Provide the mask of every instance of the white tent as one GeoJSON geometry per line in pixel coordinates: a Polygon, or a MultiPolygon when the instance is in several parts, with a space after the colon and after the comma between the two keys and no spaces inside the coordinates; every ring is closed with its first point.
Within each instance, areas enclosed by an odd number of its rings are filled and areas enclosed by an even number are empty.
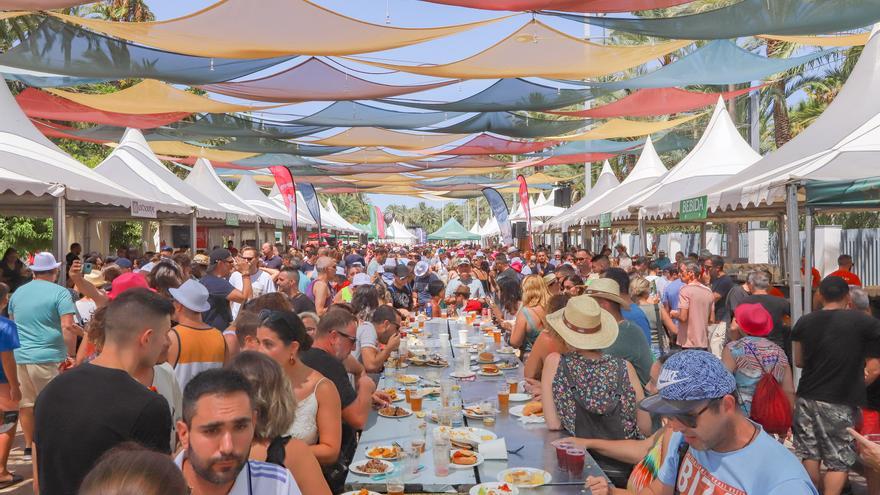
{"type": "Polygon", "coordinates": [[[326,212],[329,221],[339,230],[350,233],[359,234],[363,233],[362,231],[343,218],[338,212],[330,199],[328,198],[326,209],[322,213],[322,220],[326,212]]]}
{"type": "Polygon", "coordinates": [[[390,226],[386,230],[386,240],[397,243],[404,244],[411,244],[416,240],[416,236],[409,232],[401,222],[394,220],[390,226]]]}
{"type": "Polygon", "coordinates": [[[786,183],[803,179],[824,180],[839,180],[858,179],[880,175],[877,165],[880,160],[880,98],[876,97],[880,82],[880,37],[876,26],[871,37],[846,83],[833,101],[815,122],[783,146],[746,169],[717,185],[708,195],[708,203],[711,211],[772,204],[784,201],[786,183]]]}
{"type": "Polygon", "coordinates": [[[474,234],[480,235],[481,233],[481,229],[478,221],[475,221],[474,225],[473,225],[469,231],[470,232],[474,234]]]}
{"type": "Polygon", "coordinates": [[[195,208],[199,218],[225,219],[228,212],[190,185],[186,183],[165,167],[153,153],[140,131],[136,129],[128,129],[119,144],[110,155],[94,169],[99,174],[114,182],[123,184],[140,195],[178,213],[189,213],[195,208]]]}
{"type": "Polygon", "coordinates": [[[54,185],[46,182],[38,181],[10,171],[0,168],[0,195],[9,192],[18,195],[30,194],[36,196],[42,196],[48,194],[54,196],[56,192],[63,194],[64,190],[60,184],[54,185]]]}
{"type": "Polygon", "coordinates": [[[705,191],[715,187],[729,177],[740,172],[756,162],[761,158],[741,136],[725,107],[724,101],[720,98],[704,133],[692,151],[664,175],[662,179],[640,195],[618,207],[613,213],[613,219],[625,219],[630,217],[630,208],[639,207],[639,218],[654,219],[677,216],[681,199],[700,196],[705,191]]]}
{"type": "Polygon", "coordinates": [[[559,207],[553,205],[553,199],[555,194],[555,190],[545,197],[544,197],[542,192],[531,212],[533,218],[553,218],[563,214],[566,210],[565,208],[559,207]]]}
{"type": "Polygon", "coordinates": [[[568,229],[571,225],[575,225],[579,219],[578,211],[585,206],[589,204],[597,197],[603,194],[612,188],[619,185],[619,181],[610,166],[610,163],[606,160],[594,186],[578,201],[563,213],[549,221],[545,225],[545,230],[553,228],[557,228],[568,229]]]}
{"type": "Polygon", "coordinates": [[[262,218],[267,221],[280,221],[286,226],[290,226],[290,219],[288,213],[267,197],[262,191],[250,175],[241,175],[239,182],[234,191],[237,196],[253,210],[259,213],[262,218]]]}
{"type": "Polygon", "coordinates": [[[497,221],[496,217],[492,216],[485,223],[481,230],[480,235],[484,237],[489,237],[493,236],[500,235],[500,228],[497,221]]]}
{"type": "Polygon", "coordinates": [[[651,138],[649,136],[643,148],[640,156],[636,164],[623,182],[617,186],[598,196],[579,212],[579,224],[598,224],[601,214],[618,209],[621,205],[626,204],[634,197],[650,187],[666,174],[667,170],[656,151],[651,138]]]}
{"type": "MultiPolygon", "coordinates": [[[[317,226],[317,222],[314,220],[309,212],[304,199],[301,193],[297,190],[296,194],[297,206],[297,215],[299,227],[304,227],[313,228],[317,226]]],[[[268,196],[270,200],[285,211],[287,211],[287,208],[281,195],[277,185],[273,185],[268,196]]]]}
{"type": "Polygon", "coordinates": [[[219,178],[210,162],[203,158],[198,158],[184,182],[211,198],[224,209],[237,215],[240,221],[247,222],[256,222],[260,220],[259,215],[229,189],[219,178]]]}

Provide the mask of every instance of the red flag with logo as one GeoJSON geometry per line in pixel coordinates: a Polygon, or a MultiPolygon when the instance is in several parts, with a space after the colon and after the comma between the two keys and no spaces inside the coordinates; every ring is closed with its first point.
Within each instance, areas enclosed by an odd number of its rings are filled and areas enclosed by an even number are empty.
{"type": "Polygon", "coordinates": [[[281,166],[271,166],[269,168],[274,178],[289,214],[292,229],[291,240],[293,245],[297,245],[297,233],[298,225],[297,210],[296,187],[294,180],[290,171],[287,167],[281,166]]]}
{"type": "Polygon", "coordinates": [[[517,179],[519,183],[519,195],[523,211],[525,215],[527,224],[527,228],[529,235],[527,236],[530,250],[532,249],[532,237],[531,239],[532,226],[529,199],[529,195],[527,183],[525,177],[522,175],[518,175],[517,179]]]}

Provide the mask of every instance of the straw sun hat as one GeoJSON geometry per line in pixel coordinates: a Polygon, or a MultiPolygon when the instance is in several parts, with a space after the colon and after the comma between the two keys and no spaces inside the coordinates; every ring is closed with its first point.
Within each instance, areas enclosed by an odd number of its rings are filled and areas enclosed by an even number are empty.
{"type": "Polygon", "coordinates": [[[547,322],[560,337],[571,347],[582,350],[601,350],[610,346],[617,340],[619,329],[614,317],[608,312],[602,309],[592,297],[585,295],[581,295],[570,299],[565,308],[550,314],[546,318],[547,322]]]}

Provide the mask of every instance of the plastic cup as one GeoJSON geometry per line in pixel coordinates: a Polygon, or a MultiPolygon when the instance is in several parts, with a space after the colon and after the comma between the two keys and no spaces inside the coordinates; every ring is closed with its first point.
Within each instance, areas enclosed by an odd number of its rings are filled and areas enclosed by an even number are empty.
{"type": "Polygon", "coordinates": [[[440,313],[441,318],[445,318],[444,319],[448,317],[448,310],[444,308],[442,309],[441,310],[441,315],[440,313]]]}
{"type": "Polygon", "coordinates": [[[561,469],[566,470],[567,468],[567,450],[572,447],[570,444],[562,443],[555,445],[557,460],[558,464],[561,469]]]}
{"type": "Polygon", "coordinates": [[[439,432],[435,434],[433,441],[432,452],[434,463],[435,476],[442,477],[448,476],[450,472],[450,442],[448,437],[439,432]]]}
{"type": "Polygon", "coordinates": [[[566,452],[566,462],[569,473],[573,476],[580,476],[583,472],[585,457],[585,450],[578,448],[569,448],[566,452]]]}
{"type": "Polygon", "coordinates": [[[417,412],[422,410],[422,405],[423,399],[422,395],[417,392],[418,391],[413,391],[410,395],[410,405],[413,412],[417,412]]]}
{"type": "Polygon", "coordinates": [[[407,386],[404,390],[405,392],[405,400],[407,403],[411,403],[411,399],[414,389],[415,388],[411,386],[407,386]]]}
{"type": "Polygon", "coordinates": [[[389,475],[388,475],[386,483],[387,495],[403,495],[405,486],[403,478],[402,473],[394,473],[389,475]]]}
{"type": "Polygon", "coordinates": [[[499,410],[504,411],[508,410],[509,404],[509,399],[510,389],[509,385],[505,384],[498,389],[498,398],[499,410]]]}

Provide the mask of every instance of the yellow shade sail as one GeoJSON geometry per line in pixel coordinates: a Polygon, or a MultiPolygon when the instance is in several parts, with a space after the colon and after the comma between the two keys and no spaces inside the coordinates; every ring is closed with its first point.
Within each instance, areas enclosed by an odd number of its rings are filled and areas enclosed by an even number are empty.
{"type": "Polygon", "coordinates": [[[6,20],[18,17],[27,14],[26,12],[8,12],[2,11],[4,12],[0,12],[0,20],[6,20]]]}
{"type": "Polygon", "coordinates": [[[417,134],[400,132],[373,127],[358,127],[348,129],[336,135],[316,141],[311,141],[307,144],[317,144],[331,146],[366,147],[383,147],[406,150],[415,150],[442,146],[469,137],[469,134],[417,134]]]}
{"type": "Polygon", "coordinates": [[[869,39],[870,32],[833,36],[790,36],[762,35],[757,37],[766,39],[799,44],[812,46],[833,47],[843,47],[865,45],[869,39]]]}
{"type": "Polygon", "coordinates": [[[432,156],[430,155],[403,156],[392,154],[379,148],[367,148],[353,152],[322,156],[321,160],[338,163],[349,163],[353,164],[357,163],[374,164],[404,162],[411,160],[418,160],[432,156]]]}
{"type": "Polygon", "coordinates": [[[539,172],[525,177],[528,185],[541,185],[554,184],[560,182],[569,181],[575,178],[573,177],[566,177],[566,178],[550,176],[542,172],[539,172]]]}
{"type": "Polygon", "coordinates": [[[147,79],[140,83],[115,93],[99,94],[77,93],[58,89],[46,88],[46,92],[101,111],[129,114],[146,114],[179,112],[194,113],[220,113],[250,111],[276,107],[280,105],[257,107],[224,103],[178,89],[159,81],[147,79]]]}
{"type": "Polygon", "coordinates": [[[376,174],[364,173],[341,177],[339,178],[345,180],[359,183],[364,182],[378,182],[380,186],[384,183],[393,185],[408,184],[412,184],[420,180],[420,177],[410,177],[400,174],[376,174]]]}
{"type": "Polygon", "coordinates": [[[413,171],[416,173],[427,178],[436,178],[461,176],[482,175],[493,173],[509,172],[508,170],[502,167],[485,167],[483,168],[444,169],[438,170],[431,170],[433,169],[413,171]]]}
{"type": "Polygon", "coordinates": [[[580,141],[600,139],[607,139],[642,136],[665,130],[670,129],[700,117],[704,114],[700,114],[676,119],[661,121],[638,121],[622,119],[612,119],[597,127],[583,133],[567,136],[550,138],[553,140],[564,141],[580,141]]]}
{"type": "Polygon", "coordinates": [[[172,52],[205,57],[230,58],[261,58],[292,55],[339,55],[380,51],[409,45],[447,36],[495,22],[499,18],[467,24],[430,28],[403,28],[372,24],[341,15],[307,0],[222,0],[204,9],[183,17],[157,22],[119,22],[57,14],[51,14],[61,19],[104,34],[172,52]]]}
{"type": "Polygon", "coordinates": [[[389,69],[431,76],[451,78],[483,78],[538,77],[573,79],[593,78],[616,73],[642,64],[688,46],[693,41],[673,41],[654,45],[620,46],[601,45],[581,40],[556,30],[537,20],[532,20],[506,38],[482,52],[465,59],[448,64],[428,66],[407,66],[357,59],[358,62],[389,69]]]}
{"type": "Polygon", "coordinates": [[[250,153],[229,151],[225,151],[191,145],[180,141],[149,141],[149,145],[155,154],[161,155],[165,155],[187,157],[198,157],[205,158],[211,161],[220,162],[229,162],[246,159],[258,155],[255,153],[250,153]]]}

